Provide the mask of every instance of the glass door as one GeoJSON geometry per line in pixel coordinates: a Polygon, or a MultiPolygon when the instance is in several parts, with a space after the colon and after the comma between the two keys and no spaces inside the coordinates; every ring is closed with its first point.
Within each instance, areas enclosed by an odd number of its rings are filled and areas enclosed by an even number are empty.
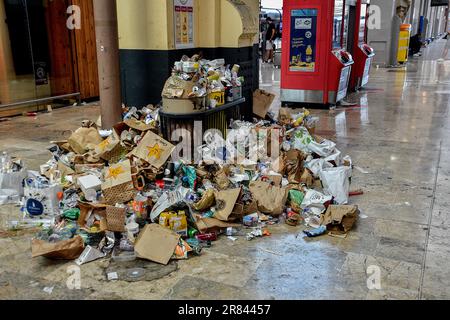
{"type": "Polygon", "coordinates": [[[87,64],[77,60],[77,34],[67,26],[68,7],[73,4],[73,0],[0,0],[0,116],[23,113],[17,111],[39,111],[46,110],[48,104],[59,106],[71,104],[79,95],[79,85],[78,66],[87,64]]]}
{"type": "Polygon", "coordinates": [[[35,79],[33,49],[31,38],[31,28],[29,22],[29,17],[27,7],[25,0],[0,0],[0,104],[9,104],[21,101],[35,100],[37,96],[37,89],[35,79]]]}

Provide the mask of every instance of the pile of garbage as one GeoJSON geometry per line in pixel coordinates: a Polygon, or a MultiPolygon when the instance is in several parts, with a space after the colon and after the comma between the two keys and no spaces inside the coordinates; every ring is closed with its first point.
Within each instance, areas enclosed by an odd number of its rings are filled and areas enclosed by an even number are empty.
{"type": "MultiPolygon", "coordinates": [[[[196,150],[201,156],[195,161],[186,161],[175,156],[176,147],[160,135],[159,108],[149,106],[140,110],[123,107],[123,121],[108,131],[100,130],[97,124],[87,120],[64,141],[53,141],[49,150],[52,158],[37,171],[27,170],[21,160],[11,158],[5,152],[0,158],[0,204],[20,203],[24,218],[10,227],[40,226],[41,230],[32,241],[32,256],[74,260],[80,265],[108,256],[115,261],[133,261],[139,258],[166,265],[172,260],[187,259],[193,255],[201,255],[202,250],[211,246],[221,235],[234,242],[241,237],[249,241],[271,236],[271,225],[286,224],[292,227],[305,226],[304,234],[309,238],[326,234],[338,237],[345,237],[358,219],[358,206],[348,205],[353,164],[350,156],[344,156],[334,143],[315,134],[318,118],[312,116],[308,110],[281,108],[277,120],[232,121],[226,139],[219,134],[206,133],[205,143],[196,150]]],[[[163,99],[192,98],[208,98],[205,107],[216,107],[220,101],[214,97],[214,93],[224,94],[242,85],[243,79],[238,77],[239,66],[226,66],[223,60],[206,61],[195,55],[175,63],[174,70],[163,91],[163,99]],[[180,80],[191,83],[191,87],[183,89],[180,80]]],[[[259,101],[273,101],[273,97],[260,95],[259,101]]],[[[262,113],[267,113],[264,105],[262,113]]]]}
{"type": "Polygon", "coordinates": [[[119,261],[130,261],[140,258],[164,264],[174,259],[187,259],[191,255],[200,255],[203,248],[209,247],[222,235],[233,241],[243,237],[248,241],[271,235],[270,226],[283,223],[293,226],[306,225],[305,236],[312,237],[327,234],[344,238],[358,218],[358,206],[348,206],[353,163],[349,156],[342,156],[335,143],[314,134],[317,121],[307,110],[281,109],[278,121],[233,121],[228,139],[213,136],[199,151],[203,153],[203,159],[196,164],[172,160],[175,146],[158,135],[157,109],[150,107],[144,110],[124,109],[124,121],[116,125],[112,131],[101,131],[92,121],[86,121],[65,141],[57,141],[48,149],[52,156],[48,162],[40,167],[40,172],[26,170],[22,162],[3,154],[1,158],[0,177],[2,203],[21,201],[24,218],[22,224],[39,225],[43,228],[32,241],[32,257],[43,256],[56,259],[76,259],[76,263],[82,264],[106,257],[119,261]],[[242,156],[243,161],[231,165],[223,161],[232,156],[242,156]],[[258,142],[274,135],[268,144],[252,143],[252,133],[256,133],[258,142]],[[234,139],[241,142],[240,147],[230,143],[234,139]],[[257,154],[256,161],[250,160],[252,152],[257,154]]]}
{"type": "Polygon", "coordinates": [[[162,95],[163,99],[189,99],[196,102],[197,109],[203,109],[207,110],[215,108],[224,104],[227,102],[231,102],[242,97],[242,86],[244,82],[244,78],[238,75],[240,70],[240,65],[226,65],[224,59],[208,60],[204,59],[199,55],[194,55],[193,57],[183,56],[180,61],[175,62],[171,75],[165,84],[162,95]]]}

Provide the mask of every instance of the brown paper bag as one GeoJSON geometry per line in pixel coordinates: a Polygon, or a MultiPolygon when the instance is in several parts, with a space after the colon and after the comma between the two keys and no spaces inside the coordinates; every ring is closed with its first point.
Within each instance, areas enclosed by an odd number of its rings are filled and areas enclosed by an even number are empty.
{"type": "Polygon", "coordinates": [[[255,181],[250,184],[250,190],[253,194],[253,198],[257,201],[258,205],[258,210],[263,213],[268,214],[275,216],[282,214],[284,210],[284,206],[286,202],[287,196],[286,190],[283,188],[271,186],[271,184],[265,182],[259,181],[255,181]]]}
{"type": "Polygon", "coordinates": [[[169,77],[164,86],[162,93],[162,98],[168,98],[187,99],[189,98],[189,94],[193,91],[193,87],[196,85],[194,81],[186,81],[177,76],[169,77]]]}
{"type": "Polygon", "coordinates": [[[266,116],[275,98],[275,95],[259,89],[257,89],[253,94],[253,113],[259,117],[264,119],[266,116]]]}
{"type": "Polygon", "coordinates": [[[105,181],[102,185],[102,190],[104,194],[106,202],[111,205],[115,205],[117,203],[124,203],[129,201],[133,199],[136,191],[135,191],[131,173],[131,164],[129,160],[127,160],[116,164],[104,169],[104,177],[105,181]]]}
{"type": "Polygon", "coordinates": [[[287,176],[289,183],[300,183],[302,178],[303,170],[303,162],[305,158],[302,152],[294,149],[289,151],[285,154],[283,168],[283,174],[287,176]]]}
{"type": "Polygon", "coordinates": [[[346,234],[352,229],[358,218],[359,210],[357,206],[353,205],[330,205],[327,210],[325,214],[321,217],[321,225],[327,226],[327,230],[335,234],[346,234]]]}
{"type": "Polygon", "coordinates": [[[278,121],[284,125],[290,124],[293,121],[292,114],[296,112],[293,109],[289,108],[281,107],[279,113],[278,121]]]}
{"type": "Polygon", "coordinates": [[[300,183],[304,184],[308,187],[312,187],[314,184],[315,180],[311,172],[306,168],[304,168],[302,175],[300,179],[300,183]]]}
{"type": "Polygon", "coordinates": [[[215,196],[216,200],[216,212],[214,218],[218,219],[222,221],[228,221],[228,219],[231,214],[232,213],[239,196],[241,192],[240,188],[236,189],[233,189],[217,192],[215,196]]]}
{"type": "Polygon", "coordinates": [[[166,162],[175,148],[175,146],[170,143],[154,133],[150,131],[148,131],[139,144],[137,148],[135,148],[131,154],[149,163],[158,169],[162,167],[166,162]]]}
{"type": "Polygon", "coordinates": [[[94,150],[96,146],[102,142],[103,140],[98,131],[95,127],[82,127],[78,129],[69,137],[68,142],[70,146],[76,153],[80,154],[84,154],[90,150],[94,150]]]}
{"type": "Polygon", "coordinates": [[[129,127],[138,131],[145,132],[150,130],[154,130],[155,128],[154,126],[150,124],[146,124],[145,122],[134,119],[129,119],[124,121],[124,123],[129,127]]]}
{"type": "Polygon", "coordinates": [[[36,239],[32,240],[32,258],[43,256],[50,259],[65,260],[72,260],[76,259],[80,256],[84,249],[84,242],[81,236],[77,236],[72,239],[55,243],[51,243],[44,241],[36,239]]]}
{"type": "Polygon", "coordinates": [[[113,132],[113,134],[96,146],[94,152],[95,156],[107,161],[111,163],[115,163],[119,161],[122,157],[126,155],[127,151],[120,143],[120,139],[117,133],[113,132]]]}
{"type": "Polygon", "coordinates": [[[220,190],[224,190],[228,188],[231,182],[230,181],[226,173],[226,172],[225,168],[222,168],[214,174],[214,184],[215,182],[220,190]]]}

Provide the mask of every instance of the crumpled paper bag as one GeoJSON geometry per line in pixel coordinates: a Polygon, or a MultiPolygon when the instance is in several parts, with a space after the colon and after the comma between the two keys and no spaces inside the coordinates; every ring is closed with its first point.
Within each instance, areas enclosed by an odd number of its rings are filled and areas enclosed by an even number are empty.
{"type": "Polygon", "coordinates": [[[215,201],[215,193],[213,189],[208,189],[203,195],[201,200],[194,204],[193,207],[194,209],[198,211],[202,211],[206,210],[210,208],[214,205],[215,201]]]}
{"type": "Polygon", "coordinates": [[[82,127],[78,129],[69,137],[68,142],[70,146],[76,153],[81,155],[87,152],[96,148],[96,146],[103,142],[103,138],[100,135],[97,129],[93,126],[89,127],[82,127]]]}
{"type": "Polygon", "coordinates": [[[252,193],[253,197],[257,202],[259,211],[263,213],[272,215],[273,216],[277,216],[283,213],[285,202],[286,204],[287,194],[285,188],[275,187],[268,183],[260,181],[255,181],[250,184],[250,190],[252,193]]]}
{"type": "Polygon", "coordinates": [[[342,206],[334,205],[330,205],[327,210],[325,214],[321,217],[321,225],[326,226],[328,231],[338,235],[348,233],[352,229],[358,218],[359,212],[359,208],[355,205],[340,205],[342,206]]]}
{"type": "Polygon", "coordinates": [[[72,260],[76,259],[80,256],[84,249],[84,242],[80,235],[73,238],[65,241],[53,243],[48,242],[36,239],[33,239],[31,244],[32,250],[32,258],[43,256],[50,259],[63,260],[72,260]]]}

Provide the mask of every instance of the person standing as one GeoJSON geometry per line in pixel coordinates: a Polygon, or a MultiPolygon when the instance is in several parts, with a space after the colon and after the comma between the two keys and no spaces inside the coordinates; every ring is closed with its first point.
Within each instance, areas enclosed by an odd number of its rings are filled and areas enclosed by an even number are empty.
{"type": "Polygon", "coordinates": [[[266,34],[266,55],[264,61],[264,62],[269,63],[273,62],[274,48],[274,42],[276,34],[276,29],[275,25],[273,21],[270,17],[267,17],[266,20],[268,27],[266,34]]]}

